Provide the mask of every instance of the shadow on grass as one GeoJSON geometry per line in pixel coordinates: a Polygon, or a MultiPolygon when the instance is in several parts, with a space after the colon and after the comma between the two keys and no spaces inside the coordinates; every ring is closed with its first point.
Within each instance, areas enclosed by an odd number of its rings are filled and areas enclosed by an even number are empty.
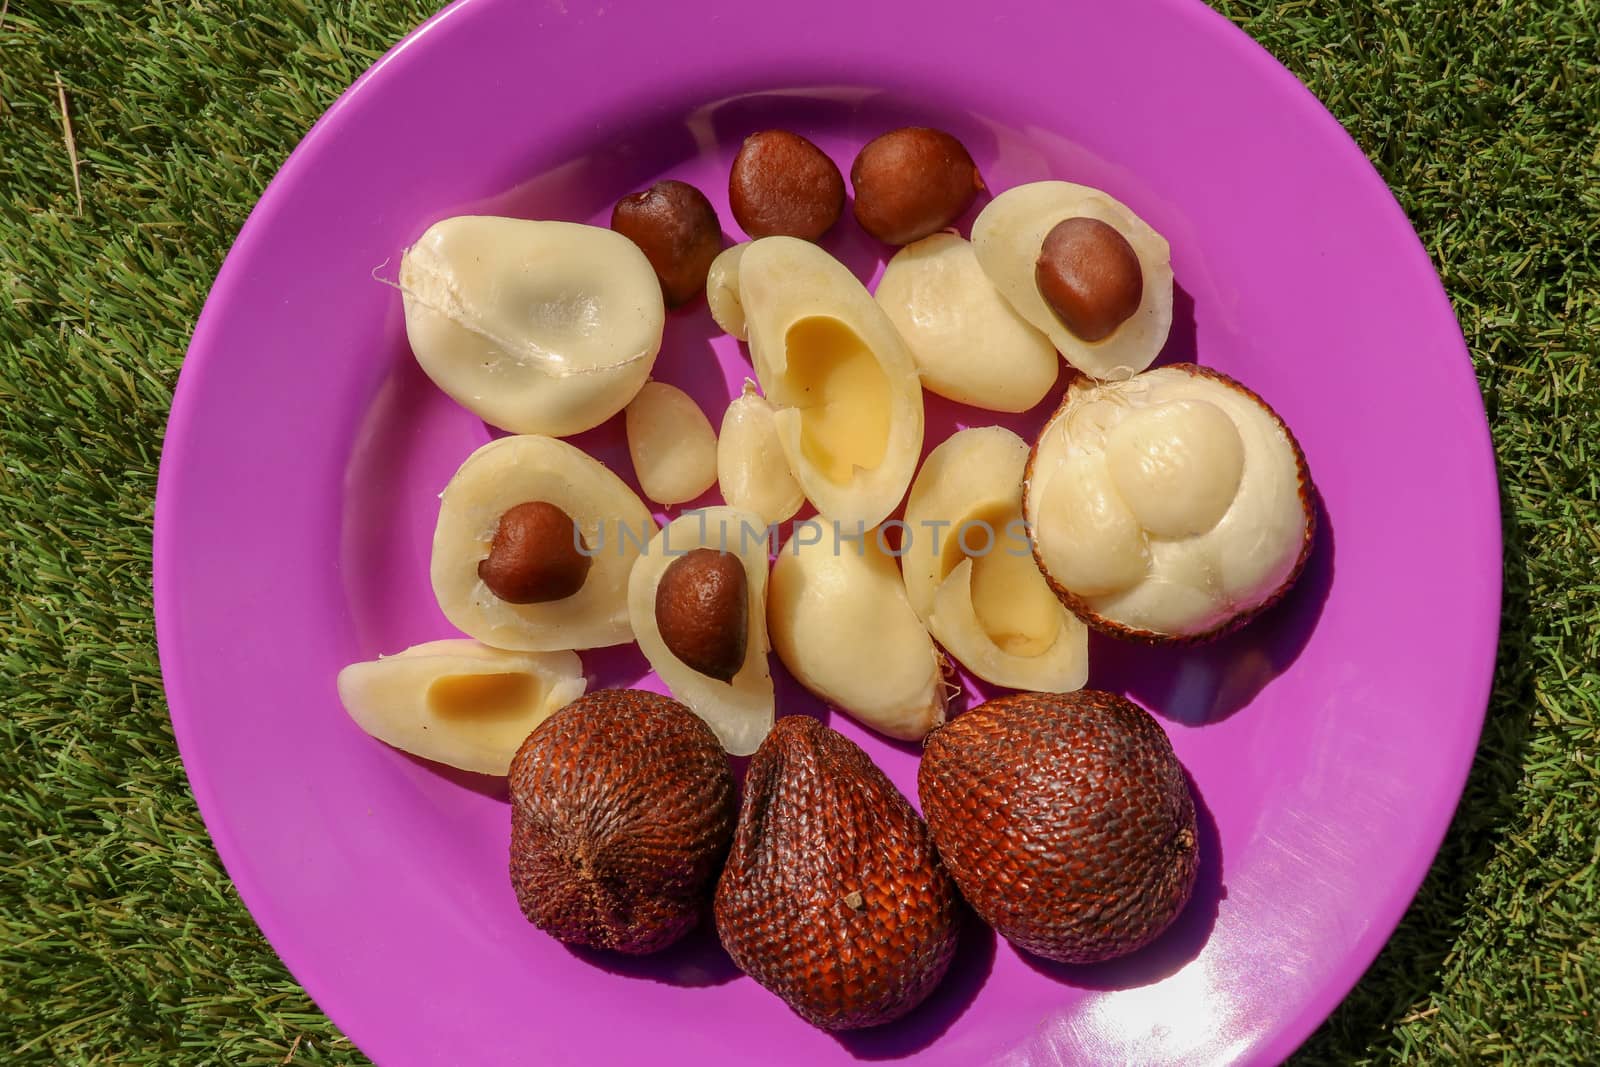
{"type": "Polygon", "coordinates": [[[1462,798],[1434,863],[1401,923],[1357,986],[1289,1061],[1296,1065],[1351,1063],[1372,1054],[1381,1062],[1394,1061],[1395,1055],[1381,1046],[1385,1038],[1415,1005],[1442,988],[1441,968],[1458,935],[1457,919],[1464,914],[1467,896],[1494,855],[1496,845],[1515,813],[1516,792],[1531,727],[1534,674],[1527,650],[1534,632],[1526,540],[1502,483],[1501,498],[1504,588],[1494,684],[1479,745],[1462,798]]]}

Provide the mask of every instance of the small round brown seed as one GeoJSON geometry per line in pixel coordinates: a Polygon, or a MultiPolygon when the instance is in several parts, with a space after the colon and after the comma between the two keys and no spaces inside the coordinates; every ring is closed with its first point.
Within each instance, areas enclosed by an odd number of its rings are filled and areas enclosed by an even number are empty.
{"type": "Polygon", "coordinates": [[[967,149],[953,136],[938,129],[907,127],[887,132],[867,144],[856,157],[850,175],[855,194],[854,213],[863,229],[880,240],[893,245],[906,245],[948,227],[965,211],[985,185],[967,149]]]}
{"type": "Polygon", "coordinates": [[[708,548],[696,548],[673,561],[662,574],[656,591],[655,610],[657,627],[666,648],[684,664],[705,675],[729,683],[743,665],[748,641],[748,586],[744,566],[737,555],[708,548]]]}
{"type": "Polygon", "coordinates": [[[1138,310],[1143,292],[1142,270],[1136,252],[1117,229],[1097,219],[1078,217],[1059,222],[1045,237],[1035,269],[1035,282],[1045,302],[1075,336],[1092,343],[1104,339],[1138,310]]]}
{"type": "Polygon", "coordinates": [[[657,274],[668,306],[676,307],[694,298],[704,287],[710,264],[722,248],[720,224],[711,202],[693,185],[668,179],[618,201],[612,213],[611,228],[638,244],[657,274]]]}
{"type": "Polygon", "coordinates": [[[752,238],[782,235],[817,241],[836,222],[843,209],[846,188],[838,168],[827,155],[805,138],[785,130],[767,130],[747,136],[732,165],[729,183],[730,206],[736,222],[752,238]]]}
{"type": "Polygon", "coordinates": [[[586,547],[572,518],[560,508],[546,501],[521,503],[507,510],[499,519],[487,557],[478,563],[477,575],[495,596],[506,602],[518,604],[542,603],[567,598],[581,589],[593,560],[582,551],[586,547]]]}

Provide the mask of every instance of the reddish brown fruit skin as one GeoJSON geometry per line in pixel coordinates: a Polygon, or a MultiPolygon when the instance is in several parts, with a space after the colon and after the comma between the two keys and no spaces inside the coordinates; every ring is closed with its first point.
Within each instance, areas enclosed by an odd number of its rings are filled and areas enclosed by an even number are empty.
{"type": "MultiPolygon", "coordinates": [[[[1210,378],[1233,388],[1257,402],[1278,422],[1294,451],[1297,466],[1299,498],[1306,518],[1306,528],[1299,554],[1287,578],[1277,591],[1257,606],[1223,621],[1210,630],[1190,635],[1168,634],[1124,625],[1099,615],[1087,601],[1060,585],[1045,567],[1036,542],[1029,538],[1034,560],[1049,586],[1063,605],[1090,628],[1112,637],[1148,645],[1195,645],[1217,639],[1239,629],[1278,603],[1293,587],[1305,568],[1314,544],[1318,515],[1313,500],[1313,485],[1307,462],[1298,440],[1276,412],[1254,391],[1221,372],[1198,364],[1176,363],[1168,366],[1197,376],[1210,378]]],[[[1024,473],[1024,498],[1031,482],[1038,451],[1038,441],[1044,436],[1042,430],[1031,446],[1024,473]]],[[[1069,378],[1069,388],[1060,405],[1044,424],[1046,429],[1066,408],[1073,378],[1069,378]]]]}
{"type": "Polygon", "coordinates": [[[898,790],[857,745],[808,716],[788,716],[779,720],[751,760],[734,845],[716,892],[715,915],[720,941],[738,966],[815,1026],[832,1030],[865,1028],[898,1019],[924,1000],[947,972],[959,936],[958,898],[953,883],[936,856],[925,825],[898,790]]]}
{"type": "Polygon", "coordinates": [[[510,772],[512,811],[511,877],[522,911],[535,925],[563,942],[642,955],[665,948],[693,928],[703,913],[732,834],[736,812],[734,786],[728,761],[713,732],[686,707],[662,695],[633,690],[598,690],[561,709],[534,730],[515,755],[510,772]]]}
{"type": "Polygon", "coordinates": [[[964,213],[985,185],[969,153],[958,139],[943,131],[922,127],[906,127],[884,133],[865,145],[852,164],[851,182],[855,192],[853,211],[860,226],[876,239],[892,245],[907,245],[946,228],[964,213]]]}
{"type": "Polygon", "coordinates": [[[1067,694],[1018,693],[987,702],[929,734],[919,769],[919,793],[938,851],[967,900],[984,920],[1014,944],[1041,957],[1069,963],[1099,962],[1132,952],[1156,938],[1181,911],[1192,891],[1199,861],[1193,800],[1181,768],[1162,729],[1148,713],[1120,697],[1091,689],[1067,694]]]}

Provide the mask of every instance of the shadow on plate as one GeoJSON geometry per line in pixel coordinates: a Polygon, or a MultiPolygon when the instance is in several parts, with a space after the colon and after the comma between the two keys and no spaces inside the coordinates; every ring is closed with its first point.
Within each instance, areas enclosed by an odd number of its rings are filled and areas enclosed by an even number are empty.
{"type": "Polygon", "coordinates": [[[1280,602],[1236,632],[1212,642],[1193,646],[1143,646],[1092,633],[1090,637],[1091,686],[1127,695],[1164,718],[1192,727],[1225,720],[1242,708],[1297,659],[1314,633],[1336,573],[1334,527],[1317,497],[1318,526],[1311,554],[1299,580],[1280,602]]]}
{"type": "Polygon", "coordinates": [[[925,1049],[945,1033],[950,1027],[974,1002],[992,970],[996,951],[996,933],[963,906],[960,939],[948,974],[926,1001],[901,1020],[866,1030],[836,1033],[832,1035],[846,1051],[858,1060],[885,1060],[909,1057],[925,1049]]]}
{"type": "Polygon", "coordinates": [[[1125,957],[1097,964],[1068,964],[1053,962],[1020,950],[1018,956],[1035,970],[1064,983],[1087,989],[1113,991],[1148,985],[1169,978],[1200,955],[1216,923],[1221,901],[1226,897],[1220,831],[1192,776],[1185,772],[1195,804],[1197,836],[1200,850],[1200,864],[1191,898],[1172,925],[1151,944],[1125,957]]]}
{"type": "Polygon", "coordinates": [[[684,987],[705,987],[725,984],[741,974],[719,943],[711,917],[708,913],[682,940],[659,952],[646,956],[632,956],[573,945],[564,946],[575,957],[585,963],[619,976],[684,987]]]}

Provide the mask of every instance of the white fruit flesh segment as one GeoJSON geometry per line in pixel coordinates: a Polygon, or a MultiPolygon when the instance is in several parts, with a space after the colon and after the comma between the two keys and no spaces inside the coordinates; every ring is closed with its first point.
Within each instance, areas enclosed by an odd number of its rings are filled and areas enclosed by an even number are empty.
{"type": "Polygon", "coordinates": [[[1051,456],[1048,460],[1036,460],[1031,484],[1036,504],[1029,509],[1035,539],[1044,569],[1067,589],[1085,596],[1103,595],[1129,588],[1147,577],[1150,557],[1146,537],[1136,518],[1118,494],[1103,453],[1071,452],[1061,456],[1041,445],[1041,456],[1051,456]]]}
{"type": "Polygon", "coordinates": [[[628,590],[629,613],[639,646],[672,695],[705,720],[731,755],[748,755],[754,752],[774,722],[774,691],[768,665],[767,611],[768,547],[765,522],[756,514],[729,507],[713,507],[683,514],[658,533],[633,567],[628,590]],[[655,612],[656,591],[667,566],[690,551],[703,547],[735,553],[745,569],[749,601],[746,660],[730,682],[723,682],[688,667],[669,651],[659,632],[655,612]]]}
{"type": "Polygon", "coordinates": [[[706,290],[708,307],[713,319],[722,330],[740,340],[746,340],[746,320],[739,293],[739,266],[748,242],[742,242],[723,250],[713,261],[708,271],[706,290]]]}
{"type": "Polygon", "coordinates": [[[930,453],[911,491],[906,510],[907,531],[901,562],[909,601],[935,638],[971,672],[995,684],[1041,691],[1067,691],[1081,687],[1087,675],[1087,629],[1055,597],[1032,559],[1021,517],[1021,483],[1029,449],[1019,436],[1001,427],[960,430],[930,453]]]}
{"type": "Polygon", "coordinates": [[[870,529],[863,538],[835,538],[833,529],[802,525],[780,552],[773,569],[768,600],[769,629],[775,650],[786,667],[809,691],[887,736],[914,741],[944,721],[945,697],[940,655],[909,602],[895,561],[877,543],[876,531],[870,529]]]}
{"type": "Polygon", "coordinates": [[[505,649],[544,650],[598,647],[632,641],[627,608],[627,581],[632,565],[656,529],[651,513],[627,485],[601,463],[567,443],[535,434],[498,439],[480,448],[467,459],[443,491],[432,551],[431,582],[442,611],[453,625],[486,644],[505,649]],[[547,603],[513,604],[500,599],[477,577],[478,562],[486,557],[500,517],[512,506],[540,500],[557,506],[572,518],[592,560],[583,584],[574,595],[547,603]]]}
{"type": "Polygon", "coordinates": [[[1023,320],[1002,297],[980,266],[971,244],[956,234],[939,233],[904,247],[889,261],[874,296],[907,343],[927,390],[968,405],[996,411],[1022,412],[1038,404],[1056,382],[1060,360],[1048,337],[1023,320]]]}
{"type": "Polygon", "coordinates": [[[923,435],[923,405],[915,365],[898,332],[850,271],[812,243],[782,236],[750,242],[739,264],[739,285],[755,372],[772,407],[779,438],[795,478],[821,514],[851,527],[877,525],[898,506],[914,471],[923,435]]]}
{"type": "Polygon", "coordinates": [[[973,223],[972,238],[978,261],[1001,294],[1026,321],[1046,334],[1070,365],[1096,378],[1118,378],[1147,368],[1154,360],[1167,340],[1172,318],[1173,280],[1168,242],[1123,204],[1098,189],[1059,181],[1045,181],[1014,187],[993,198],[973,223]],[[1144,287],[1138,310],[1107,337],[1091,344],[1074,335],[1046,303],[1036,283],[1035,268],[1045,238],[1059,222],[1076,217],[1090,217],[1116,228],[1138,256],[1144,287]]]}
{"type": "Polygon", "coordinates": [[[682,390],[662,382],[647,382],[625,411],[625,425],[629,451],[641,489],[648,499],[664,505],[686,502],[704,493],[717,479],[717,436],[699,405],[682,390]]]}
{"type": "Polygon", "coordinates": [[[574,652],[507,652],[464,639],[447,639],[414,646],[393,656],[352,664],[340,671],[337,683],[341,701],[354,721],[370,735],[390,745],[426,759],[478,773],[505,775],[517,749],[537,724],[584,693],[587,685],[579,658],[574,652]]]}
{"type": "Polygon", "coordinates": [[[665,314],[659,283],[644,254],[628,239],[607,229],[570,223],[462,215],[435,223],[404,255],[399,272],[408,338],[419,364],[440,388],[487,422],[513,432],[565,436],[592,428],[624,408],[648,377],[661,343],[665,314]]]}
{"type": "MultiPolygon", "coordinates": [[[[1284,585],[1298,560],[1307,528],[1295,448],[1274,416],[1248,395],[1221,382],[1174,367],[1149,371],[1131,382],[1079,389],[1041,437],[1028,496],[1037,548],[1051,574],[1099,615],[1122,626],[1176,636],[1203,634],[1264,602],[1284,585]],[[1122,432],[1125,421],[1149,419],[1152,409],[1187,404],[1189,414],[1168,425],[1159,414],[1152,422],[1169,430],[1181,423],[1198,433],[1197,451],[1228,454],[1210,414],[1194,419],[1192,413],[1209,409],[1225,415],[1237,433],[1243,455],[1236,487],[1219,519],[1194,536],[1174,537],[1141,534],[1149,548],[1146,573],[1134,582],[1091,581],[1068,524],[1047,522],[1049,515],[1072,515],[1094,510],[1091,493],[1107,494],[1121,505],[1120,480],[1107,476],[1089,486],[1064,474],[1090,467],[1106,471],[1105,454],[1133,433],[1122,432]]],[[[1196,517],[1173,524],[1201,529],[1215,504],[1209,490],[1198,494],[1196,517]]],[[[1180,431],[1172,441],[1173,448],[1188,447],[1180,431]]]]}
{"type": "Polygon", "coordinates": [[[1202,400],[1180,400],[1133,408],[1112,430],[1104,442],[1109,470],[1124,501],[1147,532],[1158,537],[1183,538],[1203,533],[1217,523],[1235,498],[1243,474],[1244,444],[1232,420],[1217,406],[1202,400]]]}
{"type": "Polygon", "coordinates": [[[754,513],[770,525],[781,522],[793,516],[804,503],[804,496],[790,469],[778,435],[774,414],[770,404],[756,392],[754,383],[746,381],[741,397],[732,401],[725,412],[717,442],[717,478],[720,490],[728,505],[754,513]]]}

